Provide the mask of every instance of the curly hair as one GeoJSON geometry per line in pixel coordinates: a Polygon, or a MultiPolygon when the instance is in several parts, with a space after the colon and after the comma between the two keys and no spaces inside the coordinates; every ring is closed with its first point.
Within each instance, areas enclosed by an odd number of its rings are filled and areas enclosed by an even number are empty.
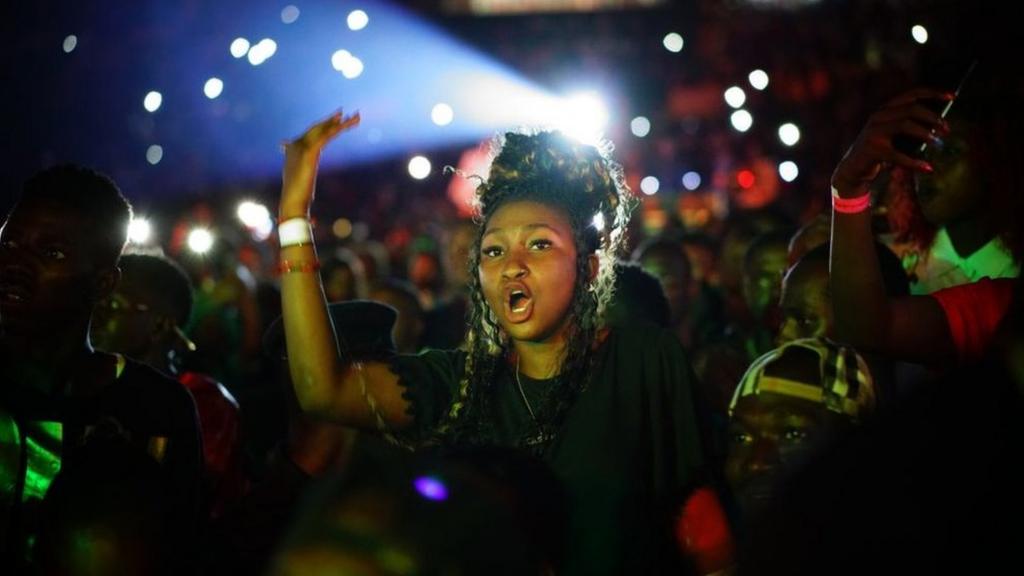
{"type": "Polygon", "coordinates": [[[625,232],[635,200],[625,183],[622,168],[610,156],[612,146],[608,141],[595,146],[577,143],[556,130],[520,133],[508,133],[495,139],[493,146],[494,156],[489,178],[476,188],[476,202],[479,227],[470,256],[470,305],[466,345],[468,354],[459,391],[440,427],[440,433],[459,443],[471,444],[493,440],[493,430],[487,417],[493,384],[511,350],[511,345],[486,302],[479,277],[480,243],[488,221],[500,207],[510,202],[533,201],[557,208],[568,216],[577,250],[574,290],[568,313],[572,319],[559,375],[560,385],[552,386],[540,410],[541,432],[549,439],[556,432],[569,408],[588,382],[597,333],[602,328],[604,311],[611,298],[614,284],[614,260],[624,244],[625,232]],[[590,281],[589,258],[596,254],[600,262],[597,277],[590,281]]]}

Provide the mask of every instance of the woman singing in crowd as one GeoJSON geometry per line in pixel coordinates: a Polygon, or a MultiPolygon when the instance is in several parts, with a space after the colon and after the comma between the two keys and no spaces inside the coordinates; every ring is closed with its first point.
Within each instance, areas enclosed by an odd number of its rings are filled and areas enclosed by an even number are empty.
{"type": "Polygon", "coordinates": [[[290,371],[303,410],[359,429],[375,431],[412,448],[494,446],[522,448],[544,459],[564,485],[568,500],[568,529],[563,574],[677,574],[681,561],[673,538],[678,512],[703,463],[693,402],[691,370],[682,348],[670,333],[651,327],[606,329],[601,314],[610,297],[613,256],[622,243],[632,203],[620,166],[609,158],[609,148],[574,143],[558,132],[507,133],[501,141],[488,178],[476,190],[480,227],[470,259],[471,299],[466,350],[430,350],[418,355],[400,355],[385,363],[349,362],[329,323],[308,219],[321,149],[335,136],[359,123],[359,117],[336,113],[287,144],[280,212],[282,298],[290,371]]]}

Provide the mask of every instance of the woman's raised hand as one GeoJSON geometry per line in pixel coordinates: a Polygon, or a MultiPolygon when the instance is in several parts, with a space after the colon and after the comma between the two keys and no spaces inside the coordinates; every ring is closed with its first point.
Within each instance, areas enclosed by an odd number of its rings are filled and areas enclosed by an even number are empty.
{"type": "Polygon", "coordinates": [[[872,114],[864,128],[838,165],[832,177],[832,185],[841,196],[858,196],[866,192],[868,187],[885,167],[900,166],[916,171],[929,173],[933,170],[930,164],[900,151],[894,143],[894,138],[902,136],[921,142],[931,143],[937,138],[948,135],[949,127],[939,114],[924,104],[928,102],[946,102],[953,98],[952,94],[928,89],[917,89],[900,95],[872,114]]]}
{"type": "Polygon", "coordinates": [[[285,161],[283,175],[282,195],[280,201],[279,215],[283,219],[295,217],[307,217],[314,194],[316,174],[321,151],[326,144],[339,134],[358,125],[360,121],[359,112],[346,117],[340,110],[327,118],[312,125],[300,136],[284,143],[285,161]]]}

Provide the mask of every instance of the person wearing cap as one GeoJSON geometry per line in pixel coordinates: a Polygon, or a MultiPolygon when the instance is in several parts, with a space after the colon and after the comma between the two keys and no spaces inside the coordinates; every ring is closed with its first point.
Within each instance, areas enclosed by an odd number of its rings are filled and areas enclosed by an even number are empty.
{"type": "Polygon", "coordinates": [[[807,462],[823,444],[871,415],[875,406],[874,383],[866,362],[853,349],[840,346],[823,338],[793,340],[755,360],[737,386],[730,405],[730,438],[725,470],[726,480],[738,506],[741,519],[747,521],[769,503],[781,482],[807,462]]]}
{"type": "Polygon", "coordinates": [[[183,369],[183,360],[186,353],[195,350],[195,346],[182,329],[189,319],[193,301],[192,285],[183,269],[171,259],[159,255],[132,253],[123,256],[120,262],[122,277],[116,291],[98,304],[91,328],[91,337],[97,348],[122,354],[142,362],[178,380],[190,391],[196,403],[203,444],[205,503],[209,517],[218,517],[228,505],[239,498],[244,490],[245,480],[241,467],[240,414],[238,402],[223,385],[208,375],[183,369]]]}

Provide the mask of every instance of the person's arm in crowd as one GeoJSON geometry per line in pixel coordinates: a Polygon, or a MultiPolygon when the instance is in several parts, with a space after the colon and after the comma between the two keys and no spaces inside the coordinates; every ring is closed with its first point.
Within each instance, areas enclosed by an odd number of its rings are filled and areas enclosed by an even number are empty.
{"type": "MultiPolygon", "coordinates": [[[[946,364],[957,358],[942,307],[935,299],[928,296],[893,298],[887,296],[874,245],[870,209],[846,213],[833,209],[830,273],[836,339],[861,350],[882,353],[894,358],[934,365],[946,364]]],[[[922,89],[907,93],[893,100],[872,115],[867,124],[835,170],[831,183],[835,193],[841,200],[861,198],[870,193],[870,185],[885,168],[899,166],[915,171],[929,173],[933,169],[928,163],[900,152],[893,144],[894,136],[905,136],[929,143],[935,136],[948,134],[948,127],[936,112],[924,105],[927,101],[946,100],[951,96],[937,91],[922,89]]]]}
{"type": "MultiPolygon", "coordinates": [[[[313,266],[317,259],[314,243],[310,240],[281,248],[281,285],[283,316],[291,378],[300,406],[304,411],[356,428],[377,429],[377,413],[392,430],[400,430],[412,422],[398,379],[384,362],[353,363],[338,357],[336,339],[328,314],[320,277],[313,266]]],[[[285,144],[285,162],[279,211],[280,223],[296,218],[309,218],[321,150],[336,135],[359,124],[359,115],[345,117],[339,112],[309,128],[303,135],[285,144]]]]}

